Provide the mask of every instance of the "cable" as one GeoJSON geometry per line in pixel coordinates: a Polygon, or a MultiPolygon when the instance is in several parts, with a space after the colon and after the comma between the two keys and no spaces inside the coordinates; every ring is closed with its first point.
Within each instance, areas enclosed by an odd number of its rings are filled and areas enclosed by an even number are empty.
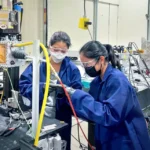
{"type": "MultiPolygon", "coordinates": [[[[50,65],[52,70],[54,72],[56,76],[63,88],[70,104],[71,108],[79,126],[83,134],[89,145],[91,149],[92,150],[93,150],[93,148],[91,144],[89,142],[81,126],[77,116],[76,114],[70,98],[69,95],[66,90],[64,85],[59,77],[52,66],[51,66],[49,62],[49,57],[46,49],[43,44],[40,43],[40,45],[42,48],[44,52],[46,58],[47,66],[47,71],[46,86],[45,90],[43,103],[41,111],[38,125],[35,139],[34,144],[36,146],[38,146],[38,143],[41,129],[44,113],[47,100],[48,90],[49,86],[50,74],[50,65]]],[[[27,42],[29,43],[25,43],[13,45],[14,47],[17,46],[15,47],[20,47],[24,46],[31,45],[34,43],[32,42],[27,42]]],[[[23,114],[22,114],[23,116],[25,115],[23,114]]],[[[21,111],[22,113],[22,110],[21,111]]]]}
{"type": "MultiPolygon", "coordinates": [[[[79,124],[75,124],[73,125],[71,126],[73,127],[78,125],[79,124]]],[[[85,121],[82,121],[84,120],[80,121],[80,124],[85,121]]]]}
{"type": "Polygon", "coordinates": [[[26,46],[33,45],[33,42],[28,42],[24,43],[21,43],[12,45],[12,47],[22,47],[26,46]]]}
{"type": "Polygon", "coordinates": [[[39,139],[42,126],[44,115],[45,110],[47,101],[48,93],[50,84],[49,80],[50,82],[50,74],[51,76],[50,69],[50,64],[48,52],[44,45],[41,43],[40,44],[40,45],[44,53],[46,60],[46,65],[47,63],[46,67],[47,71],[46,72],[46,85],[45,89],[43,102],[40,115],[38,124],[35,138],[34,145],[37,146],[38,146],[38,143],[39,139]]]}
{"type": "Polygon", "coordinates": [[[79,144],[81,148],[83,148],[80,140],[80,136],[79,125],[77,125],[78,137],[79,144]]]}
{"type": "MultiPolygon", "coordinates": [[[[80,142],[80,138],[79,134],[80,136],[79,125],[78,124],[74,124],[73,126],[72,124],[72,127],[77,126],[78,136],[78,141],[81,148],[83,148],[82,143],[80,142]]],[[[84,120],[80,121],[80,124],[85,121],[82,121],[84,120]]]]}
{"type": "MultiPolygon", "coordinates": [[[[75,111],[71,100],[69,95],[65,88],[65,87],[58,75],[52,66],[49,61],[49,58],[47,50],[44,45],[40,43],[40,45],[41,47],[44,52],[45,58],[46,56],[47,67],[47,71],[46,86],[45,90],[43,103],[41,111],[39,120],[38,124],[37,131],[34,143],[35,146],[38,146],[38,143],[41,129],[42,125],[42,123],[44,115],[45,108],[47,100],[49,86],[50,76],[50,67],[54,73],[54,74],[62,86],[62,87],[64,90],[66,96],[69,102],[74,115],[76,119],[77,123],[79,126],[85,138],[88,143],[89,147],[90,145],[91,150],[94,150],[92,146],[88,140],[81,126],[75,111]]],[[[34,43],[32,42],[27,42],[29,43],[25,43],[13,45],[11,46],[16,46],[20,47],[28,45],[32,45],[34,43]]]]}
{"type": "Polygon", "coordinates": [[[7,74],[11,85],[12,91],[13,93],[14,91],[14,94],[15,100],[21,113],[27,124],[31,133],[32,137],[34,137],[33,134],[31,126],[29,125],[27,120],[23,112],[17,99],[17,97],[14,89],[13,86],[10,76],[7,69],[3,68],[4,72],[5,70],[7,74]]]}
{"type": "Polygon", "coordinates": [[[4,92],[2,91],[0,100],[0,104],[2,104],[2,100],[4,92]]]}
{"type": "MultiPolygon", "coordinates": [[[[84,0],[84,16],[86,19],[86,0],[84,0]]],[[[89,29],[88,27],[88,31],[91,38],[92,41],[93,39],[92,35],[89,29]]]]}
{"type": "MultiPolygon", "coordinates": [[[[73,126],[72,124],[72,127],[77,126],[78,136],[78,140],[76,139],[79,143],[80,147],[83,148],[83,144],[80,142],[80,138],[79,134],[80,136],[79,129],[79,125],[78,124],[74,124],[73,126]]],[[[84,120],[80,121],[80,124],[85,121],[82,121],[84,120]]]]}
{"type": "MultiPolygon", "coordinates": [[[[73,135],[71,134],[72,137],[78,142],[79,142],[77,138],[73,135]]],[[[85,147],[83,148],[89,148],[87,146],[82,143],[80,144],[83,146],[85,147]]]]}
{"type": "Polygon", "coordinates": [[[72,102],[68,93],[66,90],[64,85],[56,72],[52,66],[50,65],[53,72],[56,77],[60,83],[62,87],[69,102],[71,108],[74,116],[76,119],[77,123],[79,126],[81,130],[83,135],[88,143],[88,144],[91,149],[92,150],[94,150],[92,146],[88,140],[88,139],[85,134],[82,128],[77,116],[74,108],[72,102]]]}
{"type": "Polygon", "coordinates": [[[88,31],[91,38],[92,41],[93,39],[92,35],[89,29],[88,27],[88,31]]]}
{"type": "MultiPolygon", "coordinates": [[[[40,47],[41,47],[44,53],[46,60],[47,65],[46,66],[47,71],[46,72],[46,83],[44,95],[43,102],[40,115],[37,128],[35,137],[34,146],[36,146],[37,148],[38,145],[40,134],[42,126],[44,115],[46,105],[47,101],[48,93],[50,84],[49,80],[50,82],[50,65],[48,52],[44,45],[41,43],[40,42],[40,47]]],[[[21,47],[31,45],[34,43],[32,42],[28,42],[24,43],[12,45],[14,47],[21,47]]]]}
{"type": "Polygon", "coordinates": [[[86,0],[84,0],[84,17],[86,17],[86,0]]]}

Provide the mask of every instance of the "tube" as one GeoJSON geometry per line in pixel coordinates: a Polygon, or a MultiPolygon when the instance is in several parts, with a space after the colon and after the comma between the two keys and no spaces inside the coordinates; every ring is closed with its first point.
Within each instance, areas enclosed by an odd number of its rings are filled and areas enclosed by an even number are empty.
{"type": "Polygon", "coordinates": [[[21,43],[12,45],[12,47],[21,47],[26,46],[33,45],[33,42],[24,42],[26,43],[21,43]]]}
{"type": "Polygon", "coordinates": [[[47,101],[48,94],[49,88],[50,74],[50,65],[49,56],[47,50],[43,44],[41,42],[40,45],[44,53],[46,60],[47,65],[46,66],[47,73],[46,74],[46,85],[45,89],[43,102],[40,115],[37,129],[35,138],[34,145],[35,146],[37,147],[38,145],[40,134],[43,120],[44,116],[45,109],[47,101]]]}

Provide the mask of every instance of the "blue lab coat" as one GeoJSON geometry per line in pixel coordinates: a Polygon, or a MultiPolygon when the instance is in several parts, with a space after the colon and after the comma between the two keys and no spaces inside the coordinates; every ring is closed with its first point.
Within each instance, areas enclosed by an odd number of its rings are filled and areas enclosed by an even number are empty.
{"type": "MultiPolygon", "coordinates": [[[[77,67],[72,63],[68,57],[66,57],[63,61],[60,69],[59,76],[64,84],[70,87],[72,87],[76,89],[81,89],[82,87],[81,80],[81,76],[79,71],[77,67]]],[[[69,106],[66,102],[66,98],[64,95],[63,99],[61,95],[61,98],[57,99],[56,102],[56,118],[63,121],[67,122],[69,124],[68,128],[64,129],[63,130],[60,134],[61,138],[67,141],[67,150],[70,150],[71,131],[72,118],[71,116],[72,112],[69,106]]],[[[20,92],[23,96],[28,98],[28,99],[32,101],[32,65],[31,63],[23,73],[20,78],[19,84],[20,92]]],[[[40,106],[41,108],[43,97],[43,90],[44,84],[46,80],[46,63],[41,63],[40,68],[40,95],[39,93],[40,106]]],[[[57,94],[60,95],[59,91],[58,90],[57,94]]]]}
{"type": "Polygon", "coordinates": [[[123,73],[118,70],[114,68],[109,64],[104,75],[103,79],[101,81],[100,77],[96,77],[91,83],[89,94],[81,90],[77,90],[71,97],[73,104],[78,115],[83,117],[91,121],[95,122],[95,136],[96,150],[150,150],[150,140],[148,134],[145,120],[138,102],[136,94],[134,90],[123,73]]]}

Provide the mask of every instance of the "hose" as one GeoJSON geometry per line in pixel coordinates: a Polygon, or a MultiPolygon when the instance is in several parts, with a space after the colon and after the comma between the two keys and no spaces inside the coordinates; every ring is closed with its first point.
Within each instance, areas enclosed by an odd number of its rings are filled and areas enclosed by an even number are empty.
{"type": "MultiPolygon", "coordinates": [[[[88,143],[89,147],[90,145],[91,150],[94,150],[92,146],[88,140],[88,139],[85,134],[81,126],[77,116],[71,100],[69,95],[68,92],[67,92],[65,87],[55,70],[50,63],[49,58],[49,56],[47,50],[43,44],[41,42],[40,45],[44,53],[46,60],[47,65],[46,70],[47,68],[46,75],[46,86],[44,94],[43,104],[42,106],[39,120],[36,134],[35,138],[34,145],[35,146],[37,147],[38,145],[40,134],[41,129],[44,115],[46,105],[47,101],[48,91],[50,85],[49,80],[50,82],[50,68],[51,68],[56,77],[62,86],[62,87],[64,90],[66,96],[69,102],[73,113],[76,119],[77,123],[79,126],[85,138],[88,143]]],[[[24,43],[13,45],[15,47],[20,47],[24,46],[31,45],[34,43],[32,42],[26,42],[28,43],[24,43]]]]}
{"type": "Polygon", "coordinates": [[[24,43],[21,43],[12,45],[12,47],[22,47],[26,46],[33,45],[33,42],[28,42],[24,43]]]}
{"type": "MultiPolygon", "coordinates": [[[[36,146],[37,148],[38,145],[40,134],[43,120],[44,116],[45,109],[47,101],[48,94],[50,83],[49,84],[50,78],[50,65],[49,56],[47,50],[43,44],[41,43],[40,42],[40,47],[41,47],[44,53],[46,60],[47,65],[46,66],[47,71],[46,72],[46,85],[45,89],[43,102],[40,115],[37,128],[35,137],[34,146],[36,146]]],[[[28,43],[23,43],[12,45],[14,47],[19,47],[28,46],[33,44],[33,42],[26,42],[28,43]]]]}
{"type": "Polygon", "coordinates": [[[40,45],[44,53],[46,60],[47,65],[46,66],[46,71],[47,69],[46,74],[46,85],[45,89],[43,102],[40,115],[38,124],[35,138],[34,145],[34,146],[38,146],[39,139],[42,126],[44,115],[46,105],[47,101],[48,94],[50,83],[49,84],[50,78],[50,65],[49,56],[47,50],[43,44],[41,42],[40,45]]]}
{"type": "Polygon", "coordinates": [[[55,76],[58,80],[62,86],[63,89],[68,100],[73,113],[76,119],[77,123],[81,130],[84,137],[88,143],[89,146],[91,150],[95,150],[94,149],[90,143],[83,130],[77,116],[74,108],[72,102],[68,93],[66,90],[65,86],[64,85],[58,75],[54,69],[50,63],[51,69],[55,75],[55,76]]]}

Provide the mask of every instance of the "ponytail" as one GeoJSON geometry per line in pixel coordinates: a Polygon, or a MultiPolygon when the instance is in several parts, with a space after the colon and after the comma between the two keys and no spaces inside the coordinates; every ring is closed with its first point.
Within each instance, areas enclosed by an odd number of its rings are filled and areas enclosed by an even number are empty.
{"type": "Polygon", "coordinates": [[[107,44],[104,45],[102,44],[98,41],[90,41],[88,42],[81,48],[79,53],[83,53],[85,57],[93,59],[98,58],[101,56],[104,56],[106,60],[107,61],[109,62],[110,61],[113,67],[116,68],[116,67],[120,70],[121,70],[121,66],[119,60],[116,55],[115,55],[111,45],[107,44]]]}
{"type": "Polygon", "coordinates": [[[105,47],[108,53],[108,58],[107,56],[106,60],[111,62],[111,64],[115,69],[117,67],[120,71],[121,69],[121,65],[118,58],[117,57],[114,52],[111,45],[107,44],[104,44],[105,47]]]}

